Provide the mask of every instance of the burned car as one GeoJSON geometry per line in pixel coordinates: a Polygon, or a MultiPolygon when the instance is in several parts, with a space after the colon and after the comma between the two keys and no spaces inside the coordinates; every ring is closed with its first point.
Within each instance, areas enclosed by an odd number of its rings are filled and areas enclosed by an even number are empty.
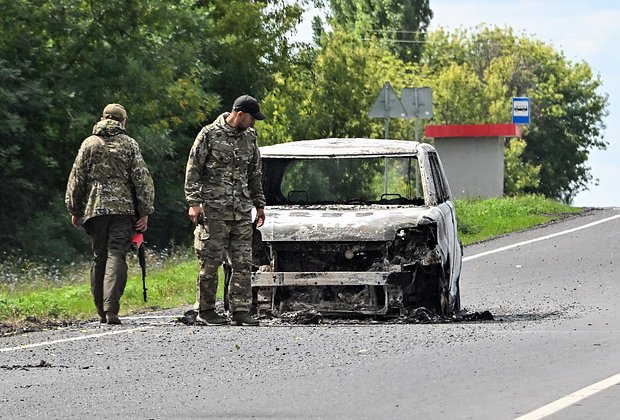
{"type": "Polygon", "coordinates": [[[450,315],[460,310],[459,281],[461,268],[462,248],[457,232],[455,209],[448,184],[437,152],[431,145],[412,141],[357,138],[330,138],[294,142],[261,147],[266,222],[256,233],[253,245],[253,256],[256,269],[252,278],[258,312],[277,316],[285,312],[312,308],[324,315],[344,315],[405,316],[422,307],[439,315],[450,315]]]}

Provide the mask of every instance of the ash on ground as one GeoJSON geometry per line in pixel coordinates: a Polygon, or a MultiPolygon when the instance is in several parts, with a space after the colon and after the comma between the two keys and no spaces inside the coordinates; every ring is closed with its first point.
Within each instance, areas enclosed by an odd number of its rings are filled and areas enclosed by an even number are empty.
{"type": "MultiPolygon", "coordinates": [[[[423,307],[418,308],[414,310],[406,316],[399,317],[353,316],[326,316],[319,312],[314,307],[309,306],[301,308],[296,308],[296,310],[284,311],[277,316],[262,316],[258,318],[262,325],[312,325],[327,324],[331,325],[346,324],[420,324],[466,322],[494,321],[495,319],[492,313],[487,310],[480,312],[477,311],[470,313],[465,309],[452,316],[447,317],[438,315],[423,307]]],[[[185,312],[182,316],[177,319],[177,322],[187,325],[203,325],[195,321],[198,314],[198,310],[192,309],[185,312]]],[[[226,312],[221,307],[215,310],[222,315],[226,316],[226,312]]]]}

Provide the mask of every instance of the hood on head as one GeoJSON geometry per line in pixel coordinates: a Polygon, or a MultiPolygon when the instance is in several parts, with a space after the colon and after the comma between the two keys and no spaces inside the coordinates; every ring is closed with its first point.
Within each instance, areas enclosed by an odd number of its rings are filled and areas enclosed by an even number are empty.
{"type": "Polygon", "coordinates": [[[112,136],[117,134],[126,133],[125,129],[120,122],[116,121],[112,119],[103,119],[94,125],[92,134],[100,136],[112,136]]]}

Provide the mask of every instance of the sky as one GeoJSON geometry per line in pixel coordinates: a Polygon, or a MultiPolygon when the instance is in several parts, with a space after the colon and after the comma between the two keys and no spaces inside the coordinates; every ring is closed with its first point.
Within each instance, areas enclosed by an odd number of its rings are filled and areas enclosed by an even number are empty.
{"type": "MultiPolygon", "coordinates": [[[[592,151],[587,163],[594,178],[598,180],[598,185],[591,183],[588,191],[578,193],[572,204],[581,207],[620,207],[620,121],[617,117],[620,113],[620,23],[620,2],[616,0],[514,0],[510,1],[494,0],[429,0],[434,15],[429,30],[440,28],[448,30],[474,28],[483,23],[491,26],[510,27],[517,33],[540,40],[563,52],[566,58],[574,62],[586,61],[596,74],[600,74],[603,83],[598,92],[609,95],[608,115],[604,120],[606,127],[603,139],[609,144],[605,151],[592,151]]],[[[295,39],[311,42],[310,17],[317,12],[309,11],[295,39]]]]}

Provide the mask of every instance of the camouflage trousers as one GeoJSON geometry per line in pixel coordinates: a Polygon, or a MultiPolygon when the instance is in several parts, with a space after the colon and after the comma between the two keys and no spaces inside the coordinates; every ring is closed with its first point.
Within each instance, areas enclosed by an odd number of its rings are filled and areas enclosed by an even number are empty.
{"type": "Polygon", "coordinates": [[[112,312],[118,314],[120,307],[120,299],[124,292],[127,281],[127,270],[126,255],[130,248],[130,243],[134,230],[133,216],[127,215],[105,215],[89,219],[84,225],[85,230],[91,237],[94,256],[90,269],[90,276],[91,290],[98,315],[103,316],[105,312],[112,312]]]}
{"type": "Polygon", "coordinates": [[[199,304],[199,311],[215,308],[216,296],[218,285],[218,268],[226,261],[232,268],[232,275],[228,289],[228,298],[231,312],[237,312],[250,311],[252,297],[251,290],[251,281],[252,225],[250,220],[238,221],[226,221],[211,219],[206,219],[204,225],[198,225],[195,231],[195,241],[194,246],[200,261],[200,269],[197,284],[197,300],[199,304]]]}

